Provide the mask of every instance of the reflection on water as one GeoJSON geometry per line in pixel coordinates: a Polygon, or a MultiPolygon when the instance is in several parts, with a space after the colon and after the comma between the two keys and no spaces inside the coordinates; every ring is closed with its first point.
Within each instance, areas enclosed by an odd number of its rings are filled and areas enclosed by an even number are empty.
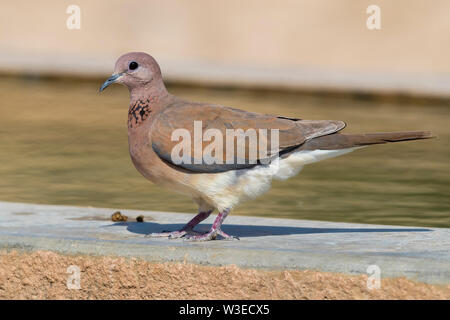
{"type": "MultiPolygon", "coordinates": [[[[310,96],[288,93],[272,93],[175,87],[171,89],[172,93],[192,100],[212,102],[259,112],[308,119],[338,119],[347,121],[346,132],[364,132],[403,130],[430,130],[439,135],[439,139],[374,146],[347,155],[308,166],[296,177],[284,182],[275,182],[269,194],[239,206],[233,214],[353,222],[425,226],[450,227],[450,202],[449,197],[450,173],[449,162],[450,148],[449,105],[437,102],[419,105],[380,101],[310,96]]],[[[193,212],[197,209],[189,198],[163,189],[150,183],[135,170],[128,155],[126,124],[128,101],[128,90],[116,85],[99,96],[97,90],[101,81],[82,81],[0,78],[0,200],[72,205],[170,211],[193,212]]]]}

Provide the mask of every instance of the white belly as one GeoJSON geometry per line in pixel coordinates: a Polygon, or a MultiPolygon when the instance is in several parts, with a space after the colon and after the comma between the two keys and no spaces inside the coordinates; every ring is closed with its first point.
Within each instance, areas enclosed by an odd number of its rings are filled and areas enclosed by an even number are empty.
{"type": "Polygon", "coordinates": [[[258,197],[269,190],[273,179],[281,180],[285,180],[296,175],[302,170],[303,166],[309,164],[348,153],[361,147],[336,150],[315,150],[299,151],[284,159],[277,159],[270,164],[265,166],[261,165],[250,169],[245,169],[215,174],[202,175],[199,179],[197,186],[198,190],[207,197],[209,202],[218,208],[220,211],[224,209],[231,209],[238,204],[244,201],[258,197]]]}

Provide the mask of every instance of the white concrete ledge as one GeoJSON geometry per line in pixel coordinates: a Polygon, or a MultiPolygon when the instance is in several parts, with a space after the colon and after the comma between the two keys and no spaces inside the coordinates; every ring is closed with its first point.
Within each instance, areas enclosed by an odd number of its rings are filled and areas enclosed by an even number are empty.
{"type": "MultiPolygon", "coordinates": [[[[406,277],[424,282],[446,284],[450,283],[450,229],[356,224],[253,217],[230,216],[223,227],[224,231],[240,237],[240,241],[187,242],[180,239],[176,240],[145,238],[146,233],[178,229],[193,216],[188,214],[120,210],[130,218],[127,223],[114,223],[109,218],[116,209],[90,208],[0,202],[0,248],[24,250],[50,250],[62,253],[77,254],[112,255],[141,258],[150,261],[185,261],[202,264],[217,265],[235,264],[242,267],[282,269],[309,269],[356,274],[365,274],[369,265],[379,265],[382,277],[406,277]],[[135,222],[135,217],[142,214],[146,217],[144,223],[135,222]]],[[[210,217],[205,224],[199,226],[198,230],[207,230],[214,217],[210,217]]]]}

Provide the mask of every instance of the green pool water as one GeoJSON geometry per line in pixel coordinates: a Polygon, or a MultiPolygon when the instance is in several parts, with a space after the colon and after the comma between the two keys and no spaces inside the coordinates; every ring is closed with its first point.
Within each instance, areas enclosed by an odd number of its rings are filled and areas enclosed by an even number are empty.
{"type": "MultiPolygon", "coordinates": [[[[438,139],[373,146],[344,156],[307,166],[299,175],[285,182],[274,182],[271,191],[258,199],[244,204],[234,210],[233,214],[272,217],[419,226],[450,227],[450,120],[450,106],[448,102],[400,101],[381,99],[364,99],[352,97],[257,91],[220,90],[179,86],[168,88],[172,93],[192,100],[217,103],[253,111],[306,119],[332,119],[345,120],[348,125],[344,132],[366,132],[408,130],[431,130],[438,135],[438,139]]],[[[141,176],[134,168],[128,154],[126,124],[129,92],[123,87],[113,86],[100,95],[97,91],[102,81],[3,77],[0,81],[0,200],[25,202],[149,210],[188,212],[194,213],[197,209],[190,199],[154,185],[141,176]]]]}

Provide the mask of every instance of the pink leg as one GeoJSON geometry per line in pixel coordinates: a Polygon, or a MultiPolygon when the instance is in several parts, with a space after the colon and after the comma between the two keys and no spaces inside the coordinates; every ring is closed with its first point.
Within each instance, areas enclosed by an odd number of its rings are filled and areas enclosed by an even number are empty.
{"type": "Polygon", "coordinates": [[[191,241],[204,241],[215,240],[218,234],[226,240],[230,240],[239,239],[238,237],[234,237],[227,234],[221,230],[221,226],[224,220],[227,216],[229,214],[229,210],[225,210],[225,211],[219,213],[210,230],[208,233],[201,235],[186,236],[186,240],[191,241]]]}
{"type": "Polygon", "coordinates": [[[201,212],[198,214],[193,218],[184,226],[182,230],[191,230],[201,222],[207,218],[208,218],[212,211],[208,211],[206,212],[201,212]]]}
{"type": "Polygon", "coordinates": [[[193,231],[193,228],[201,222],[207,218],[208,218],[212,211],[208,211],[206,212],[201,212],[198,214],[193,218],[181,229],[177,231],[164,231],[160,233],[151,233],[146,235],[146,237],[168,237],[171,239],[180,238],[184,236],[188,233],[197,233],[198,235],[198,232],[193,231]]]}

